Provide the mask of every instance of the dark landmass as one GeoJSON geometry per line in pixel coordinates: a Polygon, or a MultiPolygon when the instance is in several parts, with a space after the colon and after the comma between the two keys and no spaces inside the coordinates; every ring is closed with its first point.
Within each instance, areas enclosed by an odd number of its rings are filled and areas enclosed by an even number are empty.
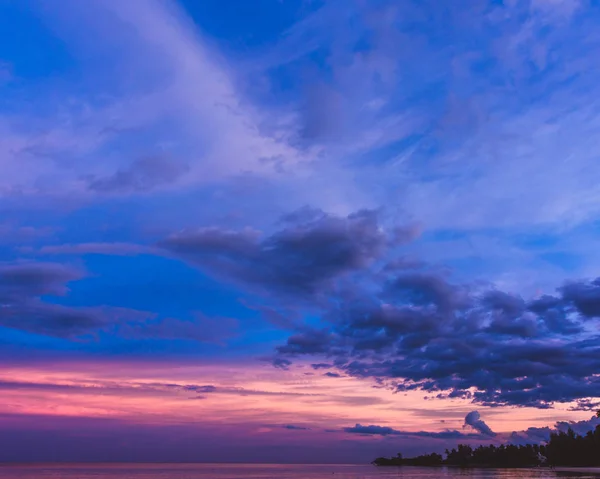
{"type": "Polygon", "coordinates": [[[409,458],[404,458],[400,452],[397,456],[390,458],[381,457],[374,460],[373,464],[380,466],[427,466],[492,467],[505,468],[533,467],[540,466],[595,467],[600,466],[600,425],[594,431],[590,431],[585,435],[579,435],[570,429],[566,432],[559,432],[551,434],[549,441],[543,445],[522,445],[480,446],[476,448],[466,445],[459,445],[457,449],[446,450],[445,457],[435,453],[409,458]]]}

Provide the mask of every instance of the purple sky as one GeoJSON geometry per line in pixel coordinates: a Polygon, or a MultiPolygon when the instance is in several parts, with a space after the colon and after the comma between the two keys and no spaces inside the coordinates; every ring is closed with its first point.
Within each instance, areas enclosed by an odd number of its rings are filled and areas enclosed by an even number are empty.
{"type": "Polygon", "coordinates": [[[458,443],[543,442],[553,428],[565,429],[572,420],[581,433],[597,424],[591,414],[600,407],[600,255],[596,255],[600,220],[600,164],[597,160],[600,26],[600,7],[591,0],[478,0],[459,5],[456,1],[328,0],[129,0],[0,0],[0,141],[0,461],[151,461],[368,462],[376,456],[441,451],[458,443]]]}

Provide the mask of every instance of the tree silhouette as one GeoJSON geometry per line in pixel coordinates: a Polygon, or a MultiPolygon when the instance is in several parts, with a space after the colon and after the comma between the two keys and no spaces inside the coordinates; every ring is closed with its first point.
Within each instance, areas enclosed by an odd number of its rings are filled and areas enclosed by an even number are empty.
{"type": "Polygon", "coordinates": [[[584,435],[578,435],[571,429],[565,432],[561,431],[553,432],[547,444],[539,445],[535,444],[521,445],[510,444],[497,446],[493,445],[474,447],[460,444],[457,448],[445,451],[446,459],[436,453],[410,458],[405,458],[400,454],[392,458],[378,458],[372,463],[379,466],[439,466],[443,465],[465,467],[529,467],[541,465],[595,467],[600,466],[600,425],[593,431],[589,431],[584,435]]]}

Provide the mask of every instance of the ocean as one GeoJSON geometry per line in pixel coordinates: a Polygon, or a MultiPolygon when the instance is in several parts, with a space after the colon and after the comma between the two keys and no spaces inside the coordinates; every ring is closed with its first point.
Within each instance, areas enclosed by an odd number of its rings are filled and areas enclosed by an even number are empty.
{"type": "Polygon", "coordinates": [[[592,471],[552,471],[545,469],[469,469],[404,467],[400,468],[378,468],[373,466],[355,465],[267,465],[245,464],[120,464],[116,465],[73,464],[69,465],[0,465],[0,479],[34,479],[43,478],[66,479],[243,479],[419,479],[453,478],[470,479],[530,479],[571,478],[600,478],[600,468],[595,475],[592,471]]]}

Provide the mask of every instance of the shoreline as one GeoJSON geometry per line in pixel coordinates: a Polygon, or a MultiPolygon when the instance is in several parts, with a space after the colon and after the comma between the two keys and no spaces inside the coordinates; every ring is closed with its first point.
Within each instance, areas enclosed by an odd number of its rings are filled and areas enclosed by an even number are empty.
{"type": "Polygon", "coordinates": [[[600,475],[600,467],[556,467],[554,470],[558,472],[572,472],[591,473],[600,475]]]}
{"type": "Polygon", "coordinates": [[[483,465],[484,464],[475,465],[461,466],[449,464],[433,465],[407,465],[375,465],[375,467],[381,467],[385,468],[390,467],[425,468],[468,469],[496,469],[501,470],[506,469],[535,470],[546,470],[560,472],[576,472],[597,474],[600,475],[600,467],[572,466],[561,466],[552,468],[549,466],[525,466],[521,467],[515,466],[505,466],[483,465]]]}

